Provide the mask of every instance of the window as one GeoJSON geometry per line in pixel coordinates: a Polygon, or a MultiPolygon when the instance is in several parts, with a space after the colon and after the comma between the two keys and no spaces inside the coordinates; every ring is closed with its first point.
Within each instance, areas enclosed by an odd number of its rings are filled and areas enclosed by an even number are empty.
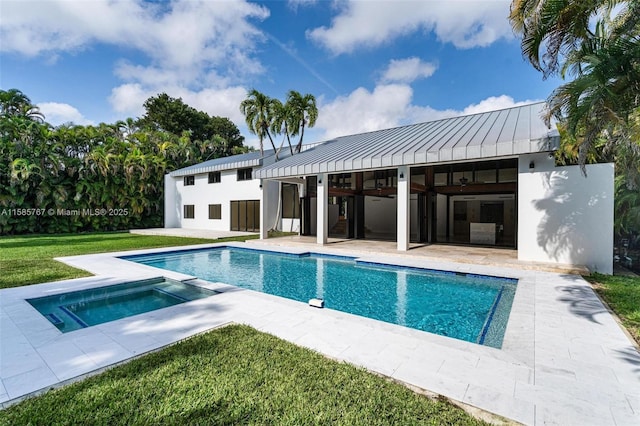
{"type": "Polygon", "coordinates": [[[517,182],[517,175],[518,173],[517,168],[507,168],[503,169],[500,169],[499,172],[498,178],[500,183],[515,182],[517,182]]]}
{"type": "Polygon", "coordinates": [[[246,168],[244,169],[238,169],[237,174],[237,180],[240,181],[251,180],[252,178],[252,169],[250,168],[246,168]]]}
{"type": "Polygon", "coordinates": [[[211,204],[207,207],[209,207],[209,219],[221,219],[221,204],[211,204]]]}
{"type": "Polygon", "coordinates": [[[352,188],[351,179],[352,176],[351,173],[343,173],[341,174],[329,175],[329,186],[333,188],[352,188]]]}
{"type": "Polygon", "coordinates": [[[364,172],[363,177],[363,189],[375,189],[397,187],[397,169],[388,169],[386,170],[378,170],[370,172],[364,172]]]}
{"type": "Polygon", "coordinates": [[[282,218],[300,218],[300,204],[298,192],[298,184],[282,184],[282,218]]]}
{"type": "Polygon", "coordinates": [[[184,205],[184,218],[187,219],[194,219],[195,216],[194,211],[195,210],[194,205],[184,205]]]}
{"type": "Polygon", "coordinates": [[[442,172],[440,173],[434,173],[434,186],[444,186],[448,185],[448,173],[446,172],[442,172]]]}
{"type": "Polygon", "coordinates": [[[218,170],[218,172],[209,172],[208,175],[208,182],[209,184],[214,183],[220,183],[221,181],[221,174],[218,170]]]}
{"type": "Polygon", "coordinates": [[[231,215],[231,225],[230,227],[232,231],[240,231],[255,232],[260,230],[260,200],[242,200],[240,201],[231,201],[230,205],[231,215]]]}
{"type": "Polygon", "coordinates": [[[193,175],[189,175],[191,176],[184,176],[184,186],[191,186],[195,185],[195,176],[193,175]]]}

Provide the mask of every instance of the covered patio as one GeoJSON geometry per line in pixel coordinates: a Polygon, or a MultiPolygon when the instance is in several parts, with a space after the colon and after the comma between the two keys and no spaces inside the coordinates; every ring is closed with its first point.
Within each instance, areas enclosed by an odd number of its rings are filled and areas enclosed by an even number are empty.
{"type": "Polygon", "coordinates": [[[316,145],[300,153],[256,170],[254,175],[264,183],[261,195],[261,238],[266,239],[276,211],[287,211],[280,229],[294,229],[284,224],[299,221],[300,236],[315,236],[316,245],[327,245],[331,236],[344,239],[394,241],[396,251],[407,252],[413,243],[430,244],[451,244],[478,247],[504,247],[514,249],[518,260],[563,265],[582,265],[592,271],[612,274],[613,228],[613,163],[587,165],[584,174],[579,166],[556,166],[554,153],[560,140],[558,130],[548,128],[543,119],[544,103],[534,103],[506,109],[444,119],[336,138],[316,145]],[[265,189],[274,182],[282,183],[280,194],[265,189]]]}
{"type": "MultiPolygon", "coordinates": [[[[336,138],[256,171],[256,178],[286,182],[290,186],[297,181],[300,202],[301,235],[315,235],[317,244],[327,244],[329,236],[353,239],[395,240],[397,251],[407,251],[413,243],[456,243],[517,248],[518,238],[518,176],[523,170],[535,169],[559,144],[557,131],[548,129],[541,118],[543,102],[513,108],[439,120],[396,128],[336,138]]],[[[263,210],[269,205],[268,194],[263,190],[263,210]]],[[[260,226],[265,239],[268,226],[260,226]]]]}

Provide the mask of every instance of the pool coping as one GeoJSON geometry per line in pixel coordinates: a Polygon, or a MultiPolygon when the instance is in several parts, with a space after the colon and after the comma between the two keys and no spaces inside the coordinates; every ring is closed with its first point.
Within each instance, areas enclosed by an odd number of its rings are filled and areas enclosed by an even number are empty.
{"type": "MultiPolygon", "coordinates": [[[[162,276],[183,281],[194,277],[137,264],[117,258],[124,255],[159,253],[197,247],[185,246],[59,258],[62,262],[97,274],[92,277],[0,290],[1,345],[3,349],[0,365],[0,403],[5,406],[30,393],[167,345],[229,322],[243,323],[327,355],[525,424],[639,424],[640,417],[640,355],[588,284],[580,276],[409,257],[380,255],[318,246],[313,253],[346,255],[371,262],[519,279],[503,344],[500,350],[327,309],[314,309],[303,303],[218,283],[203,283],[210,288],[222,291],[219,295],[69,333],[62,334],[35,310],[25,309],[26,298],[119,283],[124,281],[162,276]]],[[[201,245],[197,248],[229,246],[295,254],[307,253],[311,250],[298,247],[269,246],[248,242],[201,245]]]]}

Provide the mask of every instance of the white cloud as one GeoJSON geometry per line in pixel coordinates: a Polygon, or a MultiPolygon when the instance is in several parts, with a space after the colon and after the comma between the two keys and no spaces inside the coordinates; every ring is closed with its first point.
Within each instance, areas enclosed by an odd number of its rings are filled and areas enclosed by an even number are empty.
{"type": "Polygon", "coordinates": [[[347,96],[342,96],[328,102],[320,98],[319,107],[319,114],[315,129],[319,137],[313,140],[305,140],[309,142],[315,142],[341,136],[366,132],[421,122],[436,120],[455,116],[471,114],[516,106],[530,103],[535,101],[515,101],[512,97],[505,95],[489,97],[475,104],[469,105],[461,110],[450,109],[440,110],[427,106],[420,106],[412,103],[413,91],[409,85],[404,84],[377,85],[373,92],[361,87],[355,90],[347,96]]]}
{"type": "Polygon", "coordinates": [[[485,99],[476,104],[469,105],[463,110],[463,114],[472,114],[508,108],[527,104],[540,101],[541,100],[528,100],[516,102],[512,97],[505,95],[493,96],[485,99]]]}
{"type": "Polygon", "coordinates": [[[72,122],[77,125],[91,125],[95,123],[88,119],[77,109],[67,103],[47,102],[37,104],[40,110],[45,116],[45,120],[49,123],[55,126],[72,122]]]}
{"type": "Polygon", "coordinates": [[[109,101],[116,112],[130,116],[136,117],[141,116],[144,114],[143,102],[147,99],[157,93],[145,89],[139,84],[135,83],[131,83],[121,85],[113,89],[109,99],[109,101]]]}
{"type": "Polygon", "coordinates": [[[57,0],[39,1],[28,8],[23,1],[3,1],[3,18],[0,24],[0,35],[3,40],[1,50],[9,52],[16,52],[29,56],[82,50],[97,42],[137,49],[147,55],[155,63],[162,67],[182,69],[196,66],[219,65],[233,66],[246,64],[254,42],[263,35],[249,23],[250,19],[265,19],[269,14],[268,10],[257,5],[243,1],[227,2],[200,0],[177,0],[167,4],[150,3],[141,0],[123,1],[95,0],[90,2],[57,0]]]}
{"type": "Polygon", "coordinates": [[[299,6],[300,7],[308,6],[316,4],[320,0],[287,0],[287,3],[290,9],[297,10],[299,6]]]}
{"type": "Polygon", "coordinates": [[[324,138],[328,139],[333,137],[370,131],[397,126],[401,117],[405,116],[413,94],[411,87],[407,85],[379,85],[371,92],[361,87],[355,90],[347,96],[341,96],[330,102],[320,106],[316,126],[325,130],[324,138]]]}
{"type": "MultiPolygon", "coordinates": [[[[180,98],[187,104],[199,110],[204,111],[211,115],[226,117],[238,125],[244,121],[244,116],[240,113],[239,105],[246,97],[247,92],[245,88],[238,86],[216,89],[209,88],[195,91],[180,86],[164,87],[163,91],[173,98],[180,98]]],[[[156,90],[146,89],[139,84],[124,84],[113,89],[109,100],[114,110],[128,116],[138,117],[144,114],[143,103],[150,97],[161,93],[156,90]]]]}
{"type": "Polygon", "coordinates": [[[0,25],[1,51],[20,54],[31,57],[39,55],[53,61],[63,53],[81,51],[99,43],[131,49],[143,54],[134,62],[121,60],[114,63],[114,73],[123,83],[113,89],[109,99],[115,112],[138,116],[143,113],[142,103],[149,97],[164,91],[173,97],[182,97],[186,103],[211,113],[228,117],[237,123],[243,121],[238,108],[246,90],[238,85],[248,77],[265,71],[254,55],[256,44],[264,40],[264,36],[250,21],[266,19],[269,15],[268,9],[248,1],[177,0],[158,3],[141,0],[120,1],[102,0],[84,1],[52,0],[35,2],[26,7],[24,1],[3,1],[0,25]]]}
{"type": "Polygon", "coordinates": [[[393,1],[383,2],[372,0],[347,0],[343,5],[338,15],[334,17],[330,27],[319,27],[307,32],[308,37],[324,46],[335,54],[349,53],[360,47],[371,47],[380,45],[401,36],[421,30],[434,33],[441,42],[450,43],[459,48],[467,48],[487,46],[501,38],[513,37],[508,18],[510,0],[453,0],[393,1]]]}
{"type": "Polygon", "coordinates": [[[414,57],[398,60],[391,60],[387,68],[382,74],[381,81],[386,83],[390,82],[405,83],[410,83],[421,78],[427,78],[434,74],[437,68],[436,63],[423,62],[420,58],[414,57]]]}

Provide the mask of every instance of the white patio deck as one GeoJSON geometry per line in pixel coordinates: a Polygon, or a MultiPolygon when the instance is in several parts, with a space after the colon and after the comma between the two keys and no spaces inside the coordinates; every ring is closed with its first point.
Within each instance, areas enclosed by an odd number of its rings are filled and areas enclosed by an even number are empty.
{"type": "MultiPolygon", "coordinates": [[[[519,282],[502,350],[495,349],[327,309],[319,310],[299,302],[219,284],[207,284],[225,291],[216,296],[68,333],[62,334],[26,302],[27,298],[160,275],[178,279],[194,278],[117,259],[115,254],[100,254],[65,258],[63,262],[96,273],[95,277],[0,290],[0,403],[6,405],[26,395],[46,389],[198,333],[230,322],[243,323],[327,355],[525,424],[592,425],[640,425],[640,354],[585,281],[580,276],[523,269],[426,259],[420,256],[376,255],[370,252],[342,249],[339,254],[349,254],[389,263],[518,278],[519,282]]],[[[294,252],[307,251],[302,247],[271,247],[271,249],[294,252]]],[[[270,249],[268,245],[252,242],[242,246],[270,249]]],[[[337,251],[315,246],[316,253],[337,251]]],[[[163,251],[146,250],[135,253],[163,251]]]]}

